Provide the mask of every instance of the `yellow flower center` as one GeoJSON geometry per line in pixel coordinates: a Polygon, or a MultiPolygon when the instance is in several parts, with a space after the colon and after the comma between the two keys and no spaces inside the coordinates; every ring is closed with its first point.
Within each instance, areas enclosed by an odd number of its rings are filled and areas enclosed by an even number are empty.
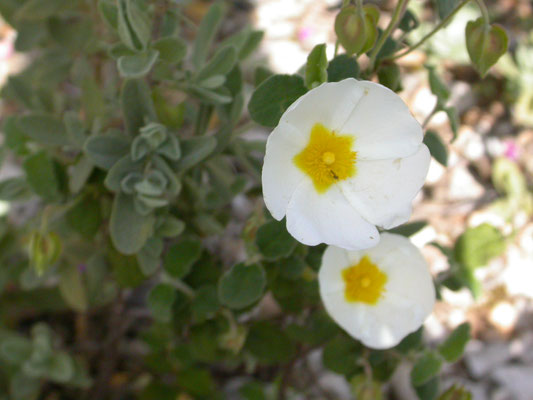
{"type": "Polygon", "coordinates": [[[339,135],[323,126],[322,124],[317,123],[312,128],[309,141],[306,147],[298,154],[293,158],[294,164],[311,178],[315,188],[320,193],[324,193],[336,182],[346,179],[355,175],[356,171],[355,165],[357,153],[351,150],[354,138],[348,135],[339,135]]]}
{"type": "Polygon", "coordinates": [[[345,299],[349,302],[360,302],[375,305],[378,301],[383,293],[385,284],[387,281],[387,275],[383,272],[365,255],[356,265],[345,268],[342,272],[342,277],[345,283],[345,299]]]}

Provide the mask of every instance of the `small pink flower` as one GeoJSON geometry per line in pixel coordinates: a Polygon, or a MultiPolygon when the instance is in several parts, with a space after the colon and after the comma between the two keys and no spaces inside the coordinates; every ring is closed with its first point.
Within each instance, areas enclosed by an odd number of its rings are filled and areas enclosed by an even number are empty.
{"type": "Polygon", "coordinates": [[[518,160],[519,156],[519,146],[517,146],[516,142],[512,140],[508,140],[504,142],[505,149],[504,152],[504,156],[511,160],[516,161],[518,160]]]}
{"type": "Polygon", "coordinates": [[[304,41],[310,38],[313,33],[313,28],[311,27],[302,27],[298,32],[298,40],[300,41],[304,41]]]}

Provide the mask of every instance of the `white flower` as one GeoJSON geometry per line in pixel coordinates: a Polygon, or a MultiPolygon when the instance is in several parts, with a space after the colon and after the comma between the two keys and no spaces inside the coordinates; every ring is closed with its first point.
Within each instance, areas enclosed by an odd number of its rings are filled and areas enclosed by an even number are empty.
{"type": "Polygon", "coordinates": [[[380,241],[376,225],[387,229],[406,222],[411,215],[411,202],[422,186],[429,167],[430,157],[428,149],[422,142],[423,136],[422,129],[399,96],[381,84],[349,78],[337,83],[326,83],[308,92],[289,107],[268,139],[262,175],[264,200],[275,219],[280,220],[286,215],[288,231],[298,240],[307,245],[325,243],[352,250],[372,247],[380,241]]]}
{"type": "Polygon", "coordinates": [[[417,248],[406,238],[398,234],[383,233],[380,242],[376,247],[362,251],[348,251],[329,245],[324,254],[319,275],[320,295],[327,311],[333,319],[337,323],[352,336],[371,348],[382,349],[395,346],[408,334],[418,329],[432,310],[435,300],[435,291],[427,263],[417,248]]]}

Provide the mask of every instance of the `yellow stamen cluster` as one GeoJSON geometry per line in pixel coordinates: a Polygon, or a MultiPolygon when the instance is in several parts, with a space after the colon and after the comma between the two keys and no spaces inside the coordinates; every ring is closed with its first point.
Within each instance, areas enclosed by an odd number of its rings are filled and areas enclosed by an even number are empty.
{"type": "Polygon", "coordinates": [[[372,262],[368,256],[364,256],[356,265],[345,268],[342,272],[342,277],[345,283],[345,299],[349,302],[360,302],[372,305],[376,304],[380,298],[384,290],[385,283],[387,282],[387,275],[383,272],[372,262]]]}
{"type": "Polygon", "coordinates": [[[320,124],[316,123],[313,127],[311,131],[309,143],[300,153],[295,156],[293,160],[297,167],[299,168],[312,179],[315,189],[320,193],[324,193],[335,183],[355,175],[356,171],[355,165],[357,153],[352,151],[353,137],[346,135],[339,135],[320,124]]]}

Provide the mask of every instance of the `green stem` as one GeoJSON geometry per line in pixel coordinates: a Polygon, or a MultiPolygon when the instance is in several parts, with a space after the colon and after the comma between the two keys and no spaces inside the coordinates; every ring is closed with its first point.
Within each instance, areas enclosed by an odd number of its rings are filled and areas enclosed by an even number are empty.
{"type": "Polygon", "coordinates": [[[423,122],[422,124],[422,128],[425,129],[435,114],[440,110],[439,103],[438,101],[432,110],[427,116],[423,122]]]}
{"type": "Polygon", "coordinates": [[[391,56],[386,59],[388,60],[394,60],[403,57],[418,48],[428,40],[444,26],[448,23],[459,10],[471,0],[463,0],[452,12],[435,27],[432,31],[427,34],[418,42],[404,51],[391,56]]]}
{"type": "Polygon", "coordinates": [[[476,0],[476,2],[482,14],[483,19],[486,25],[488,26],[490,23],[490,18],[488,10],[483,0],[476,0]]]}
{"type": "Polygon", "coordinates": [[[369,70],[373,72],[375,65],[376,57],[388,38],[396,27],[400,20],[400,19],[406,8],[409,0],[399,0],[398,4],[394,10],[392,17],[387,27],[372,50],[370,54],[369,70]]]}

